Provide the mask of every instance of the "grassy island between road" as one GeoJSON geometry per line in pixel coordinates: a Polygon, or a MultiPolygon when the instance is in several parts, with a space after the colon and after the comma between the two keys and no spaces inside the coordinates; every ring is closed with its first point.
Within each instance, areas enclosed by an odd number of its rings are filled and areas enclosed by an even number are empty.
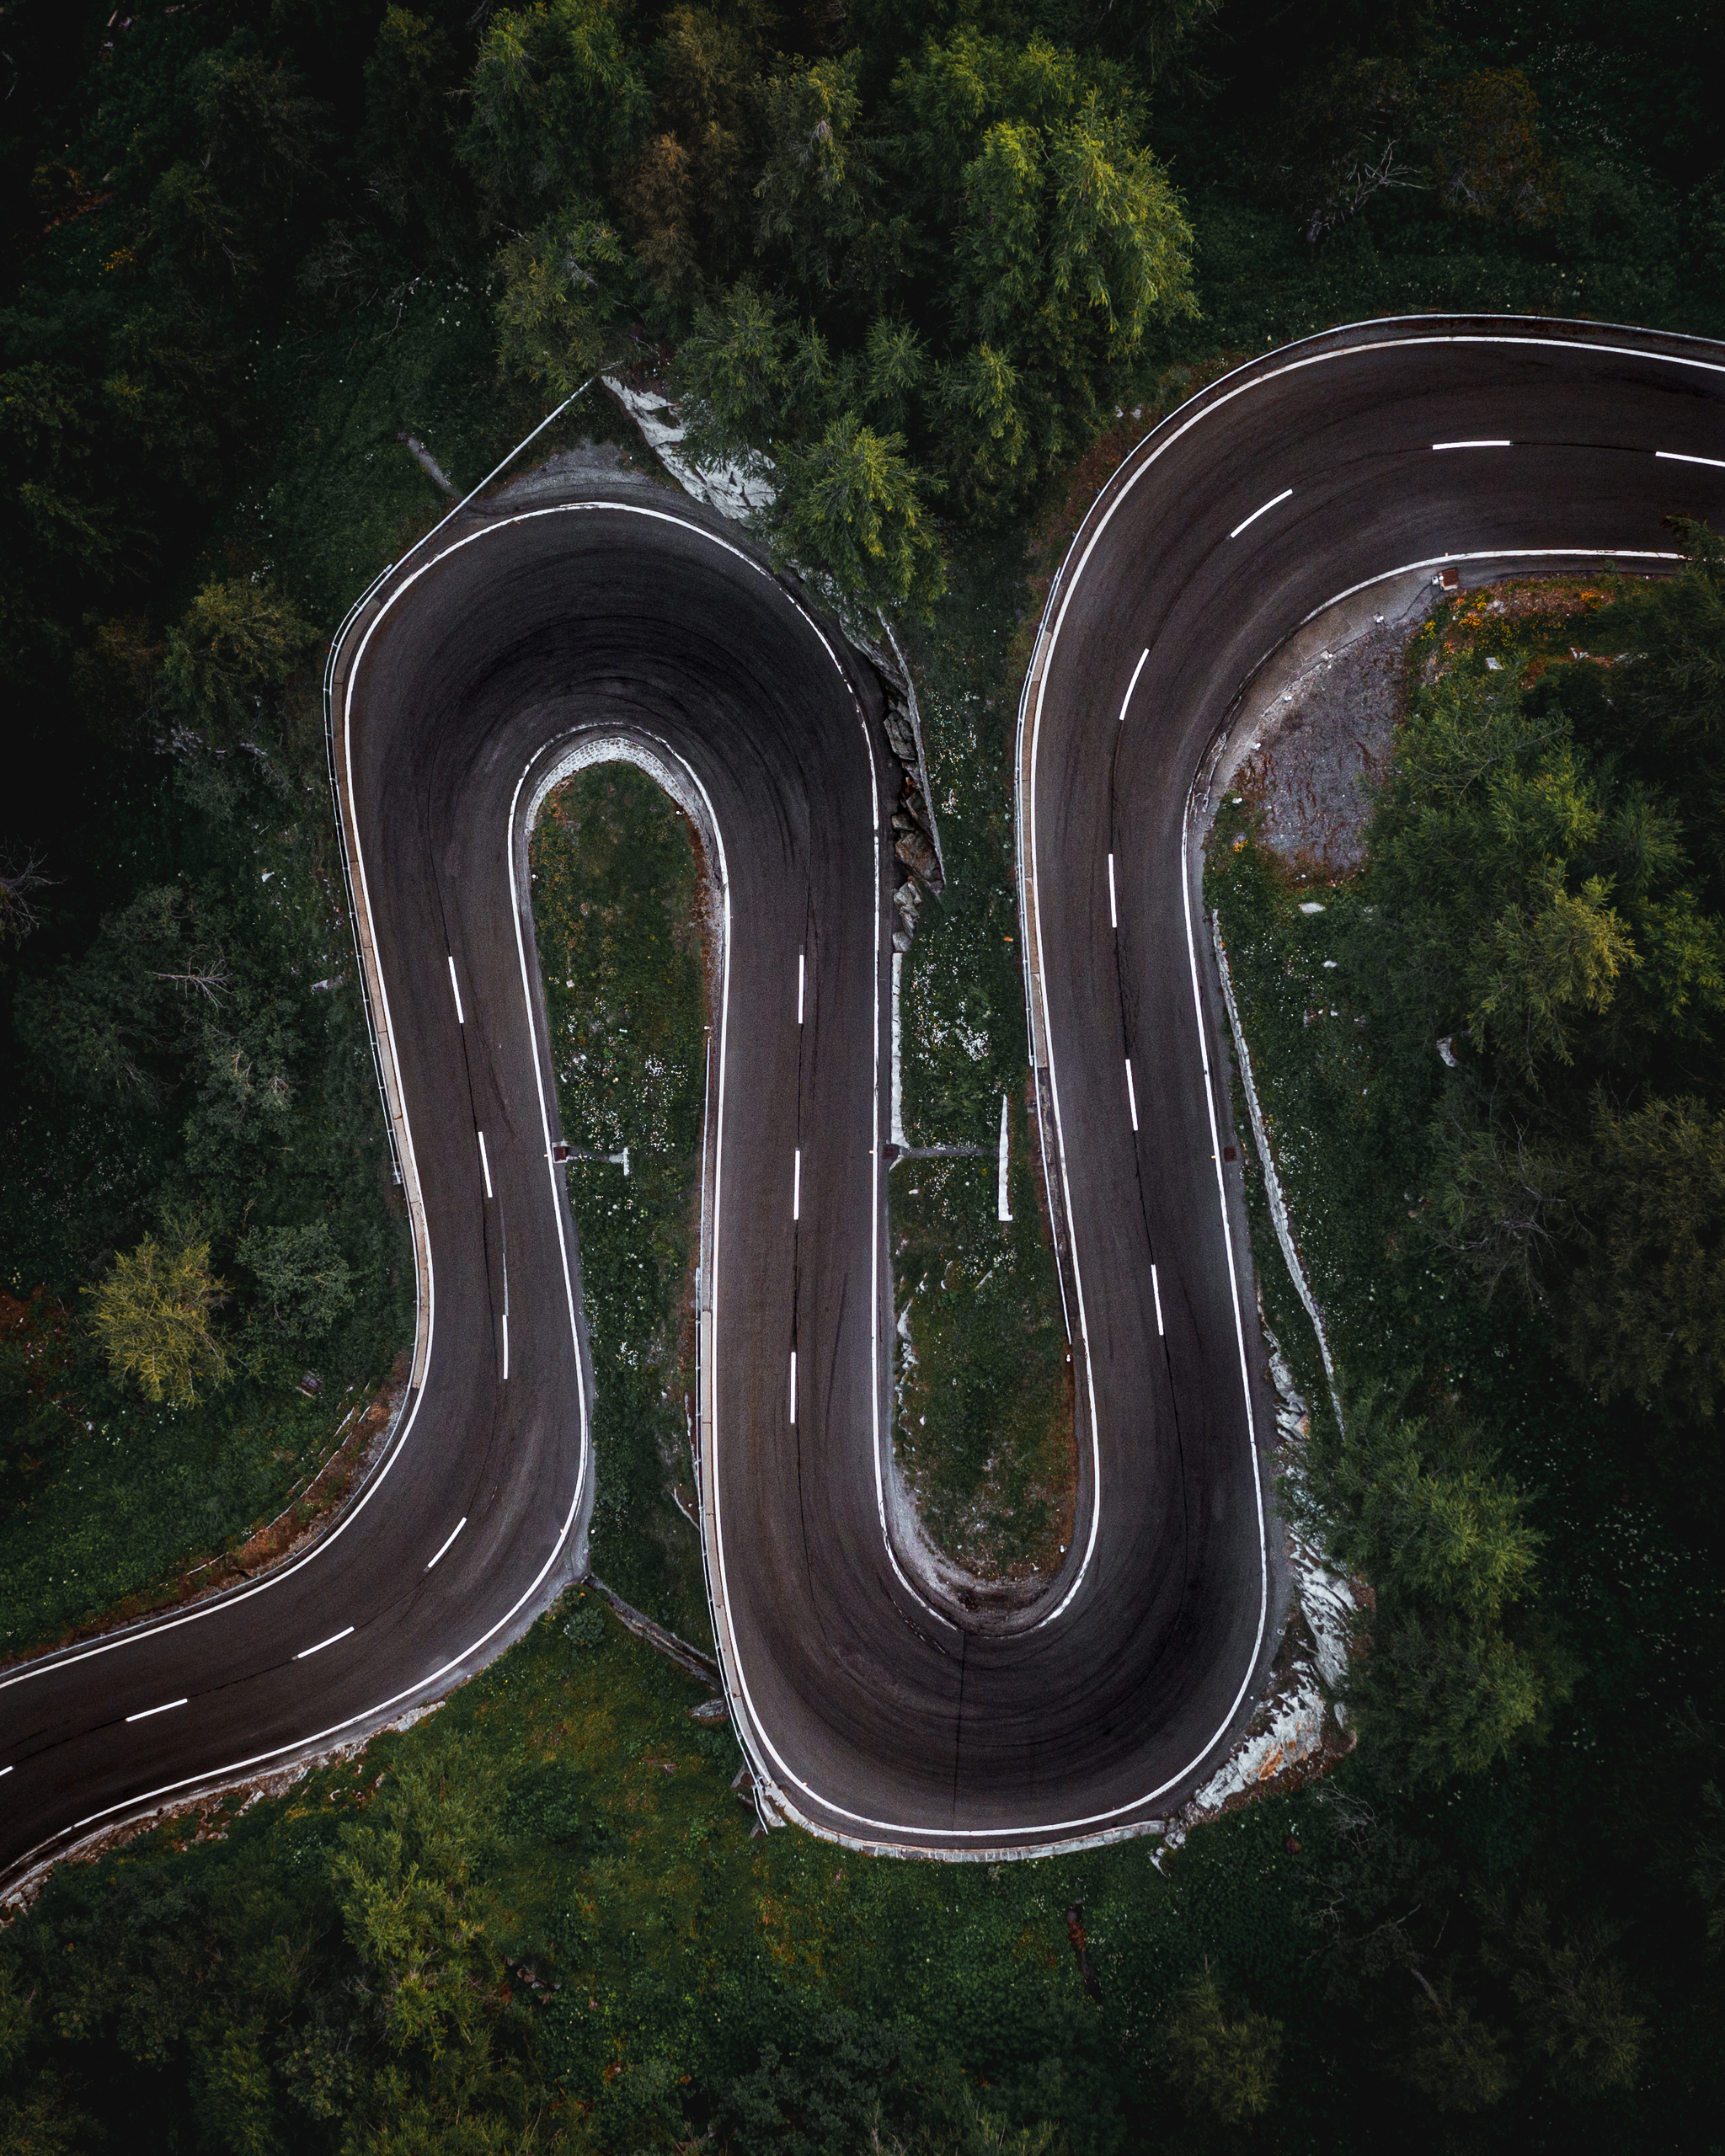
{"type": "MultiPolygon", "coordinates": [[[[0,1656],[112,1619],[263,1550],[338,1487],[411,1334],[411,1273],[359,1004],[323,766],[320,659],[350,600],[597,364],[679,398],[692,451],[774,471],[761,538],[846,606],[886,607],[916,676],[948,879],[904,960],[903,1118],[911,1145],[983,1148],[893,1169],[901,1458],[937,1541],[982,1575],[1055,1561],[1072,1482],[1058,1292],[1039,1224],[1012,883],[1011,732],[1028,641],[1065,532],[1138,432],[1219,369],[1298,335],[1386,313],[1514,309],[1725,336],[1725,13],[1631,0],[1285,8],[1279,0],[890,0],[313,6],[229,0],[133,8],[7,0],[0,142],[0,639],[10,725],[0,863],[0,1656]],[[995,1218],[993,1151],[1006,1100],[1012,1223],[995,1218]]],[[[1280,1483],[1290,1513],[1372,1588],[1341,1700],[1359,1743],[1321,1785],[1268,1795],[1158,1854],[1146,1841],[1019,1866],[895,1865],[783,1833],[751,1839],[729,1733],[687,1719],[697,1689],[578,1593],[430,1716],[275,1793],[212,1807],[56,1876],[0,1933],[0,2150],[192,2156],[617,2156],[701,2147],[725,2156],[1206,2156],[1216,2150],[1578,2153],[1710,2146],[1725,2016],[1719,1501],[1724,607],[1717,542],[1691,531],[1686,574],[1514,609],[1460,600],[1410,654],[1405,720],[1357,876],[1295,891],[1247,803],[1224,808],[1209,875],[1296,1232],[1338,1350],[1345,1435],[1250,1177],[1265,1310],[1311,1410],[1280,1483]]],[[[541,821],[535,885],[566,1128],[582,1150],[632,1155],[569,1169],[599,1377],[597,1565],[628,1598],[701,1641],[698,1540],[681,1513],[701,970],[688,838],[645,780],[585,776],[541,821]]],[[[540,446],[641,444],[615,404],[592,392],[540,446]]]]}
{"type": "Polygon", "coordinates": [[[566,1171],[579,1237],[581,1283],[594,1364],[595,1495],[590,1545],[593,1570],[626,1600],[710,1653],[713,1645],[702,1582],[690,1423],[695,1386],[692,1272],[698,1233],[700,1145],[706,1075],[706,1019],[698,862],[684,816],[644,771],[620,762],[593,767],[565,782],[544,803],[531,848],[536,927],[563,1136],[577,1154],[566,1171]]]}

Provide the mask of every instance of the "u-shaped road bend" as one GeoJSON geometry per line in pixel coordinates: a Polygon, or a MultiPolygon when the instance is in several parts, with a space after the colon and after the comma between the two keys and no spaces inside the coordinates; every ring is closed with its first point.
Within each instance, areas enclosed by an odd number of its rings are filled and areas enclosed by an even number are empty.
{"type": "Polygon", "coordinates": [[[1039,1605],[1004,1629],[959,1622],[914,1588],[884,1527],[891,1320],[884,1172],[894,786],[874,677],[743,545],[674,498],[638,491],[469,513],[407,561],[350,625],[334,672],[334,760],[391,1116],[414,1225],[420,1290],[413,1390],[384,1461],[336,1528],[302,1557],[236,1593],[8,1671],[0,1679],[0,1861],[12,1876],[110,1822],[366,1732],[435,1696],[518,1635],[582,1565],[591,1490],[590,1383],[531,919],[525,843],[537,798],[578,755],[628,753],[672,787],[701,830],[721,918],[704,1171],[700,1440],[707,1576],[735,1726],[772,1804],[821,1832],[873,1846],[964,1854],[1031,1852],[1133,1828],[1189,1791],[1248,1716],[1271,1646],[1279,1544],[1259,1454],[1269,1433],[1228,1103],[1189,803],[1244,682],[1305,620],[1340,595],[1411,567],[1673,566],[1672,514],[1725,518],[1725,350],[1694,340],[1588,323],[1431,317],[1363,325],[1263,355],[1208,389],[1152,432],[1103,489],[1050,592],[1019,715],[1019,870],[1043,1150],[1072,1338],[1081,1491],[1066,1567],[1039,1605]]]}

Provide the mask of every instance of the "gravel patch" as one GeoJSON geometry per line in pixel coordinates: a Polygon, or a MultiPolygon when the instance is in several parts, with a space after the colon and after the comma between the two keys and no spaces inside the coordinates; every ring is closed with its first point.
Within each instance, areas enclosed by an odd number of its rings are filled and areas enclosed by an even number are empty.
{"type": "Polygon", "coordinates": [[[1427,617],[1439,593],[1428,584],[1417,607],[1371,622],[1351,642],[1318,655],[1290,680],[1259,724],[1257,742],[1238,766],[1233,787],[1262,814],[1263,843],[1290,866],[1326,880],[1352,873],[1363,865],[1373,794],[1386,767],[1404,700],[1404,654],[1408,640],[1427,617]]]}

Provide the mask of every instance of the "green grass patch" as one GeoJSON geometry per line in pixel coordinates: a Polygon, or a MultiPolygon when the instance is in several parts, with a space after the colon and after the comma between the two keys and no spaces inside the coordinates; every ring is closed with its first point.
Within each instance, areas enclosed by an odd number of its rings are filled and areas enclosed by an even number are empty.
{"type": "MultiPolygon", "coordinates": [[[[967,2104],[1008,2123],[1052,2122],[1071,2156],[1116,2156],[1143,2146],[1171,2103],[1158,2067],[1157,2027],[1200,1966],[1279,2015],[1300,2017],[1311,1935],[1288,1916],[1319,1881],[1332,1828],[1309,1797],[1260,1809],[1199,1833],[1161,1877],[1146,1842],[1016,1865],[908,1864],[836,1849],[791,1830],[750,1838],[751,1814],[730,1793],[734,1743],[687,1718],[702,1689],[622,1630],[595,1597],[575,1592],[428,1721],[247,1810],[215,1806],[195,1847],[192,1822],[173,1822],[92,1869],[70,1867],[0,1945],[0,1978],[24,1991],[13,2054],[55,2100],[115,2127],[147,2091],[151,2121],[134,2146],[166,2148],[211,2102],[214,1969],[226,2020],[258,2032],[248,2101],[295,2148],[334,2148],[344,2117],[367,2116],[391,2086],[405,2106],[432,2070],[409,2044],[393,2054],[379,2025],[405,1970],[435,2007],[440,1959],[463,1971],[491,2020],[475,2114],[537,2113],[542,2148],[654,2149],[721,2121],[720,2143],[739,2151],[801,2146],[760,2122],[772,2089],[798,2090],[832,2045],[832,2016],[849,2015],[848,2070],[825,2094],[865,2112],[832,2146],[867,2147],[867,2105],[923,2148],[1013,2146],[960,2138],[967,2104]],[[392,1833],[419,1848],[423,1900],[403,1890],[383,1931],[333,1876],[344,1855],[382,1868],[392,1833]],[[1102,1998],[1087,1997],[1065,1920],[1080,1905],[1102,1998]],[[310,2059],[349,2076],[341,2111],[319,2115],[310,2059]],[[479,1927],[464,1945],[441,1929],[446,1906],[479,1927]],[[443,1941],[438,1955],[412,1956],[427,1926],[443,1941]],[[441,1824],[413,1816],[416,1787],[441,1824]]],[[[1276,2146],[1316,2145],[1297,2131],[1276,2146]]]]}
{"type": "Polygon", "coordinates": [[[905,1160],[890,1178],[895,1297],[912,1345],[900,1360],[895,1428],[897,1454],[931,1537],[947,1555],[981,1577],[1054,1571],[1070,1533],[1076,1488],[1076,1449],[1058,1276],[1045,1229],[1033,1115],[1028,1113],[1028,1056],[1013,861],[1012,774],[1016,675],[1009,651],[1025,588],[1014,542],[1001,541],[960,568],[933,627],[914,643],[931,796],[939,823],[948,882],[941,899],[926,905],[903,968],[901,998],[903,1122],[911,1145],[975,1144],[981,1157],[905,1160]],[[1002,1097],[1008,1102],[1010,1224],[998,1222],[996,1151],[1002,1097]]]}
{"type": "Polygon", "coordinates": [[[593,1566],[617,1592],[693,1642],[711,1644],[697,1532],[675,1496],[694,1509],[689,1422],[695,1390],[695,1346],[688,1289],[698,1224],[698,1165],[705,1071],[705,1008],[697,867],[693,841],[683,816],[645,774],[621,763],[580,772],[549,798],[536,829],[531,851],[537,929],[563,1132],[571,1147],[592,1155],[629,1154],[628,1172],[604,1161],[570,1161],[568,1169],[595,1370],[595,1499],[591,1541],[593,1566]]]}

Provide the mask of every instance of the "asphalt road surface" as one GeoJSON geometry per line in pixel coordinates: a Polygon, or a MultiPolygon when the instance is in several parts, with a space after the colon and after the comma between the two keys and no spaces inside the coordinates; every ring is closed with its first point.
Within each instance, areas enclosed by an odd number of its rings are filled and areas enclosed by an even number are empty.
{"type": "Polygon", "coordinates": [[[576,759],[627,753],[676,791],[702,833],[725,921],[709,1075],[701,1280],[702,1520],[709,1591],[732,1713],[768,1809],[870,1846],[969,1854],[1028,1852],[1132,1828],[1182,1800],[1244,1725],[1274,1642],[1278,1550],[1260,1457],[1269,1428],[1195,846],[1194,791],[1246,680],[1312,611],[1376,578],[1452,562],[1474,581],[1517,566],[1671,567],[1674,514],[1725,521],[1725,350],[1690,340],[1581,324],[1422,318],[1338,333],[1252,361],[1158,427],[1103,490],[1050,595],[1020,714],[1020,879],[1042,1138],[1073,1347],[1082,1487],[1067,1566],[1035,1609],[985,1626],[939,1605],[890,1545],[883,1498],[892,1326],[885,1228],[892,809],[896,787],[873,675],[736,540],[675,496],[638,491],[468,512],[392,577],[350,624],[334,671],[334,760],[392,1123],[415,1230],[419,1289],[414,1385],[383,1461],[334,1532],[249,1588],[8,1672],[0,1681],[0,1864],[8,1876],[148,1806],[279,1766],[435,1699],[520,1633],[585,1564],[591,1384],[531,932],[526,841],[537,799],[576,759]]]}

